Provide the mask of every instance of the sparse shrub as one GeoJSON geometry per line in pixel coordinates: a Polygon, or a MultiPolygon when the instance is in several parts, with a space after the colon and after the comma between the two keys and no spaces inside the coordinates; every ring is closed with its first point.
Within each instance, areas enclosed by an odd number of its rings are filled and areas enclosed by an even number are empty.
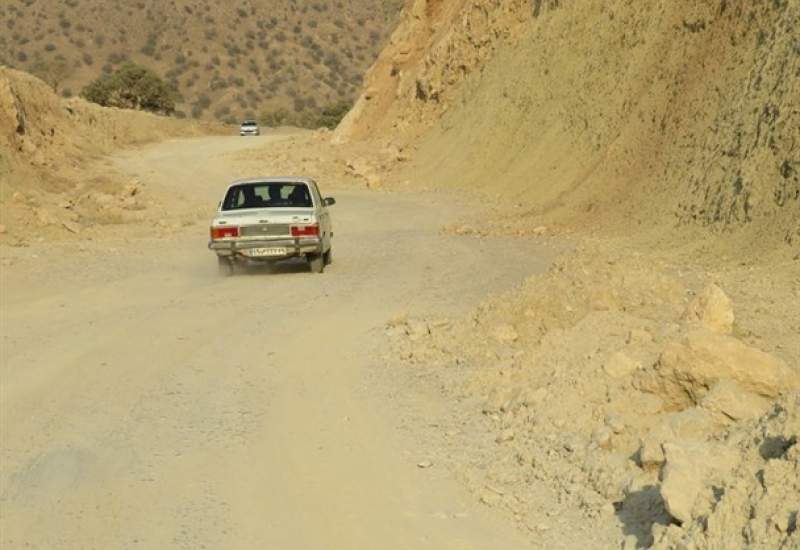
{"type": "Polygon", "coordinates": [[[213,91],[224,89],[228,87],[229,85],[227,81],[218,75],[214,75],[209,83],[209,88],[213,91]]]}
{"type": "Polygon", "coordinates": [[[131,63],[126,63],[111,75],[102,76],[84,89],[82,94],[87,100],[106,106],[144,110],[166,114],[172,114],[175,109],[175,102],[178,98],[177,91],[151,70],[131,63]]]}
{"type": "Polygon", "coordinates": [[[270,127],[276,127],[286,125],[289,120],[289,113],[285,108],[280,108],[275,110],[262,113],[259,118],[262,125],[270,127]]]}
{"type": "Polygon", "coordinates": [[[198,106],[203,110],[207,109],[211,104],[211,100],[207,95],[203,94],[198,97],[196,104],[198,106]]]}
{"type": "Polygon", "coordinates": [[[107,58],[107,62],[113,65],[121,64],[126,58],[126,54],[119,52],[111,52],[107,58]]]}
{"type": "Polygon", "coordinates": [[[72,68],[66,59],[62,56],[58,56],[53,59],[45,60],[40,58],[36,59],[30,68],[30,72],[49,84],[58,93],[60,84],[72,74],[72,68]]]}
{"type": "Polygon", "coordinates": [[[349,111],[352,106],[346,101],[339,101],[339,102],[329,105],[322,110],[317,120],[317,127],[335,128],[349,111]]]}

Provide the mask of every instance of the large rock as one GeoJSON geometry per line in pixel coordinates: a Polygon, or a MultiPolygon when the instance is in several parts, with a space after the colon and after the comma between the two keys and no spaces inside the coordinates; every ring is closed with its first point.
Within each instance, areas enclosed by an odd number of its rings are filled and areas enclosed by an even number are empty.
{"type": "Polygon", "coordinates": [[[703,442],[714,429],[715,423],[712,414],[701,408],[694,407],[682,411],[665,415],[658,424],[652,427],[642,439],[639,451],[639,461],[644,466],[656,467],[663,464],[665,460],[663,445],[682,441],[703,442]]]}
{"type": "Polygon", "coordinates": [[[714,385],[709,392],[703,399],[701,405],[712,414],[717,422],[728,423],[746,419],[753,419],[762,416],[772,404],[768,399],[744,390],[739,384],[731,380],[723,380],[714,385]]]}
{"type": "Polygon", "coordinates": [[[744,389],[762,397],[774,398],[783,392],[800,387],[800,377],[780,359],[748,345],[733,337],[703,329],[688,334],[683,342],[671,344],[664,350],[657,365],[658,374],[666,385],[671,385],[690,397],[694,403],[699,403],[715,384],[723,380],[732,380],[744,389]]]}
{"type": "Polygon", "coordinates": [[[709,482],[724,476],[736,466],[738,461],[735,452],[719,445],[695,442],[664,443],[663,448],[666,461],[662,471],[660,491],[668,513],[679,522],[684,523],[691,521],[698,498],[704,491],[709,482]]]}
{"type": "Polygon", "coordinates": [[[734,318],[733,306],[730,299],[718,285],[710,284],[689,304],[685,316],[686,320],[699,323],[709,330],[722,334],[731,334],[733,330],[734,318]]]}

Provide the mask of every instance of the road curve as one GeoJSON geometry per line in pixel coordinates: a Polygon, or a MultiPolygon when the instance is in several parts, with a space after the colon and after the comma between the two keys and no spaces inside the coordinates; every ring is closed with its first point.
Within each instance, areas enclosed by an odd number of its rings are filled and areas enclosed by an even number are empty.
{"type": "MultiPolygon", "coordinates": [[[[170,237],[87,243],[82,251],[62,245],[34,247],[24,253],[39,257],[4,269],[2,281],[2,363],[0,367],[2,430],[0,546],[5,549],[340,549],[513,549],[529,547],[524,536],[469,496],[444,470],[415,466],[421,458],[381,404],[379,350],[384,321],[401,312],[448,314],[465,310],[491,291],[506,288],[545,265],[543,260],[501,239],[475,239],[443,235],[439,228],[457,214],[444,198],[350,190],[337,194],[335,262],[323,275],[308,274],[302,264],[287,264],[275,270],[253,269],[229,279],[217,277],[214,259],[205,247],[206,227],[198,223],[170,237]]],[[[153,188],[194,194],[214,205],[225,181],[239,175],[224,152],[268,144],[268,140],[205,138],[167,142],[119,156],[117,164],[153,188]]]]}

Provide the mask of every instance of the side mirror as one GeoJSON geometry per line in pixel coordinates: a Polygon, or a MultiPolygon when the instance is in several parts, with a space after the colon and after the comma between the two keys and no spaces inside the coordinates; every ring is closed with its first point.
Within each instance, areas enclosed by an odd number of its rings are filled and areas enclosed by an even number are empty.
{"type": "Polygon", "coordinates": [[[326,206],[331,206],[336,204],[336,202],[335,198],[331,197],[328,197],[323,199],[323,205],[326,206]]]}

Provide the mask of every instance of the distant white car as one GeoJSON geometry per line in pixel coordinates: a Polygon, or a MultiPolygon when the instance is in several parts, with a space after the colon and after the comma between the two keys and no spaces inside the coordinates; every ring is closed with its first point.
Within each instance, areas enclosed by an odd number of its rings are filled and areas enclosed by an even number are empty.
{"type": "Polygon", "coordinates": [[[260,136],[260,131],[259,126],[255,120],[245,120],[240,127],[240,136],[260,136]]]}
{"type": "Polygon", "coordinates": [[[233,274],[236,263],[275,261],[293,257],[301,257],[306,259],[312,272],[321,274],[326,266],[332,262],[332,246],[333,230],[328,207],[335,204],[335,198],[322,198],[315,180],[296,176],[273,178],[256,178],[236,181],[228,188],[211,225],[209,248],[217,254],[220,274],[227,275],[233,274]]]}

